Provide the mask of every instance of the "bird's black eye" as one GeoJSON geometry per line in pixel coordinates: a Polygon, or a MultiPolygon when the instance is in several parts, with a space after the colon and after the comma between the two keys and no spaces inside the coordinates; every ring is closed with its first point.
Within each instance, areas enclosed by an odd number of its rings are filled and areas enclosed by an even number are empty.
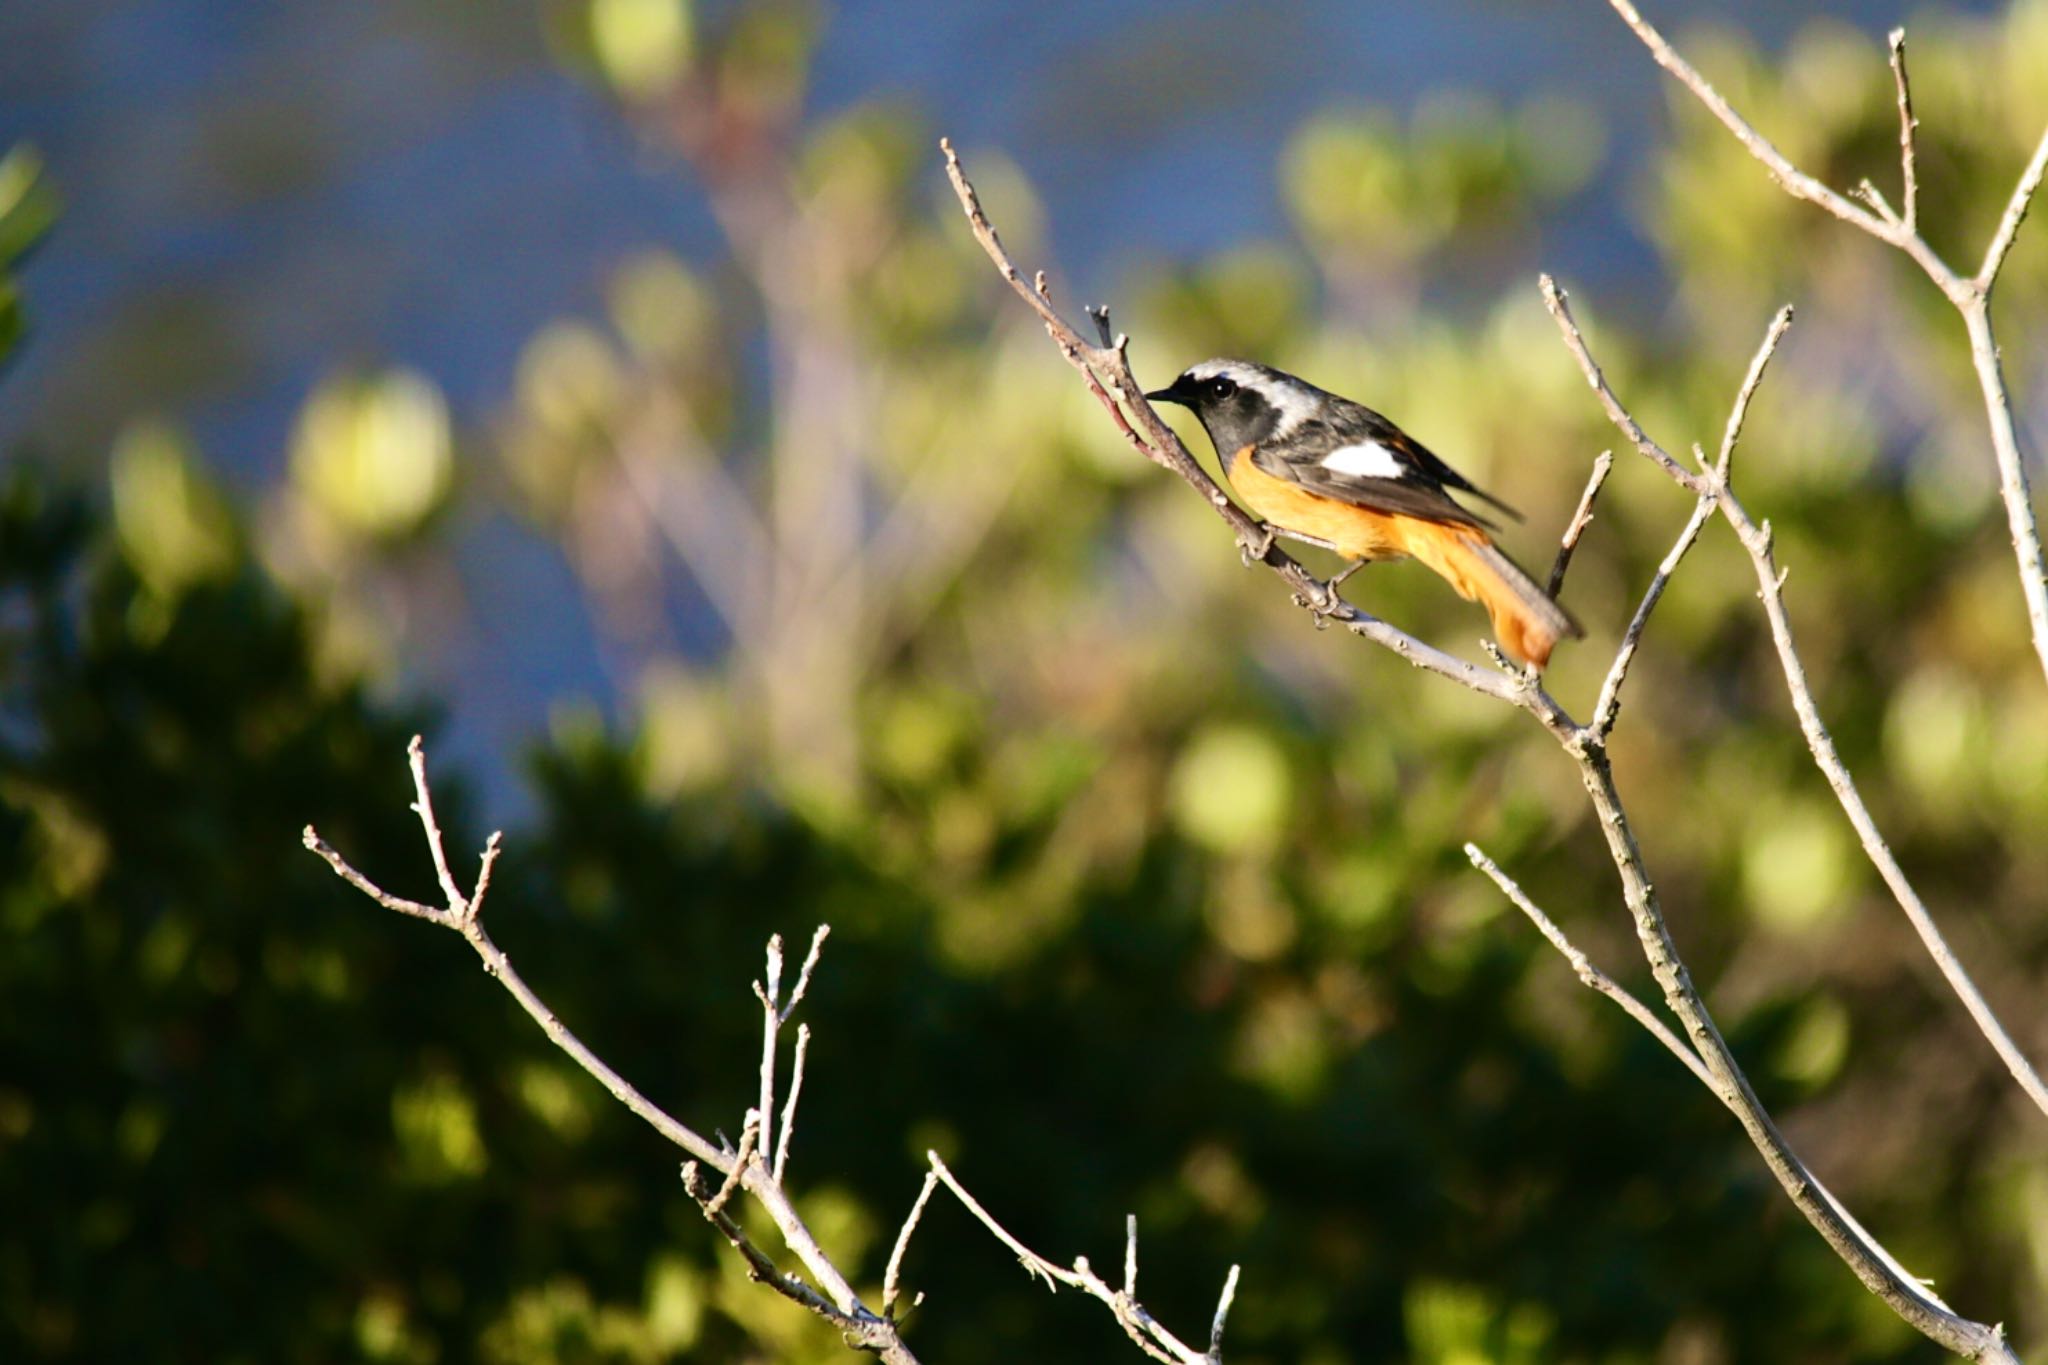
{"type": "Polygon", "coordinates": [[[1218,376],[1210,381],[1208,387],[1211,396],[1216,399],[1227,399],[1236,392],[1237,386],[1230,378],[1218,376]]]}

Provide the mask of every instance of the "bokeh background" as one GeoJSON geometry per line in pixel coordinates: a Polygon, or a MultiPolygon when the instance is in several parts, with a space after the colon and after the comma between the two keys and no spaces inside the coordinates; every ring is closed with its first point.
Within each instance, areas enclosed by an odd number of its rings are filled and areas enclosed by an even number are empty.
{"type": "MultiPolygon", "coordinates": [[[[1645,985],[1612,876],[1567,765],[1517,717],[1308,624],[1186,491],[1131,456],[975,251],[937,171],[936,134],[955,138],[1019,261],[1048,264],[1063,302],[1112,301],[1148,376],[1221,351],[1265,358],[1375,404],[1530,515],[1511,548],[1541,565],[1597,451],[1613,442],[1535,296],[1537,269],[1559,273],[1621,391],[1667,445],[1709,439],[1772,309],[1801,308],[1738,459],[1744,498],[1777,527],[1797,627],[1833,731],[1912,873],[2025,1046],[2048,1057],[2036,983],[2048,961],[2048,723],[1959,324],[1911,268],[1779,193],[1597,3],[977,5],[571,0],[535,6],[80,3],[0,8],[0,1208],[0,1350],[26,1359],[831,1360],[844,1348],[720,1254],[659,1144],[548,1047],[453,941],[360,902],[297,846],[308,819],[388,885],[425,894],[431,875],[405,802],[404,737],[425,730],[456,844],[509,827],[491,910],[497,938],[586,1040],[689,1122],[734,1131],[750,1091],[760,943],[832,922],[793,1170],[807,1215],[868,1282],[934,1148],[1034,1247],[1113,1262],[1125,1211],[1141,1215],[1148,1304],[1192,1331],[1230,1261],[1245,1263],[1230,1358],[1245,1361],[1887,1361],[1938,1357],[1862,1291],[1781,1199],[1724,1112],[1533,937],[1457,852],[1477,838],[1618,975],[1645,985]]],[[[1682,944],[1764,1095],[1835,1191],[1960,1309],[2048,1342],[2048,1169],[2040,1127],[1931,973],[1798,743],[1739,549],[1715,526],[1668,594],[1635,672],[1614,760],[1682,944]]],[[[2048,111],[2048,5],[1748,4],[1673,14],[1687,51],[1798,162],[1835,185],[1897,177],[1885,28],[1910,24],[1927,230],[1951,260],[1974,260],[2048,111]]],[[[915,1347],[929,1360],[1136,1358],[1099,1306],[1035,1289],[996,1243],[941,1202],[911,1253],[915,1347]]],[[[1551,685],[1579,709],[1688,503],[1625,452],[1566,593],[1591,639],[1560,654],[1551,685]]],[[[2048,245],[2033,222],[2009,261],[1999,306],[2025,447],[2048,431],[2048,245]]],[[[1476,654],[1479,617],[1417,568],[1354,578],[1351,595],[1427,638],[1476,654]]]]}

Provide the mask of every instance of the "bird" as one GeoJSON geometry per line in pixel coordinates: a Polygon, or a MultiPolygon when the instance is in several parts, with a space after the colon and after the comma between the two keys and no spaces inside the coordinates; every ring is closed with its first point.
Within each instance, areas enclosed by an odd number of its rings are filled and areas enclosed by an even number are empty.
{"type": "Polygon", "coordinates": [[[1469,494],[1519,522],[1515,509],[1472,484],[1386,416],[1276,368],[1220,357],[1189,367],[1166,388],[1145,394],[1149,401],[1175,404],[1193,411],[1213,443],[1233,491],[1272,531],[1320,545],[1354,561],[1332,584],[1333,588],[1366,562],[1413,557],[1445,579],[1461,596],[1486,607],[1498,642],[1511,656],[1539,670],[1546,666],[1558,640],[1583,636],[1579,624],[1493,541],[1494,524],[1454,500],[1452,491],[1469,494]]]}

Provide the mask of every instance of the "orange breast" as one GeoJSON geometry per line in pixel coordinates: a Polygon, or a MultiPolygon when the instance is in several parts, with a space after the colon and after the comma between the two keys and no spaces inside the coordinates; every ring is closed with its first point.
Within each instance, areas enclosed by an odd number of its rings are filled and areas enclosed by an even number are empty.
{"type": "Polygon", "coordinates": [[[1315,494],[1293,483],[1263,471],[1251,460],[1249,445],[1231,456],[1225,468],[1230,484],[1247,506],[1272,525],[1325,541],[1350,558],[1368,560],[1399,558],[1409,553],[1400,519],[1315,494]]]}

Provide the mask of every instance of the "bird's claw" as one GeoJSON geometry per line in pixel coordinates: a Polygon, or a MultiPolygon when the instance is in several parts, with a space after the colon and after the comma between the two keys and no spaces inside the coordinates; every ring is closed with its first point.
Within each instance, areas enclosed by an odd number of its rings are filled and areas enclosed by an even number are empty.
{"type": "Polygon", "coordinates": [[[1270,526],[1261,526],[1256,539],[1249,540],[1240,535],[1238,542],[1242,564],[1248,568],[1265,559],[1277,539],[1274,532],[1270,526]]]}
{"type": "Polygon", "coordinates": [[[1361,567],[1365,561],[1355,561],[1326,582],[1312,580],[1308,590],[1295,596],[1297,604],[1308,610],[1317,629],[1326,629],[1330,620],[1348,611],[1349,605],[1338,592],[1340,585],[1361,567]]]}
{"type": "Polygon", "coordinates": [[[1310,611],[1317,629],[1326,629],[1330,619],[1348,610],[1348,604],[1339,593],[1340,586],[1364,565],[1365,561],[1356,559],[1326,582],[1315,585],[1315,598],[1303,603],[1310,611]]]}

